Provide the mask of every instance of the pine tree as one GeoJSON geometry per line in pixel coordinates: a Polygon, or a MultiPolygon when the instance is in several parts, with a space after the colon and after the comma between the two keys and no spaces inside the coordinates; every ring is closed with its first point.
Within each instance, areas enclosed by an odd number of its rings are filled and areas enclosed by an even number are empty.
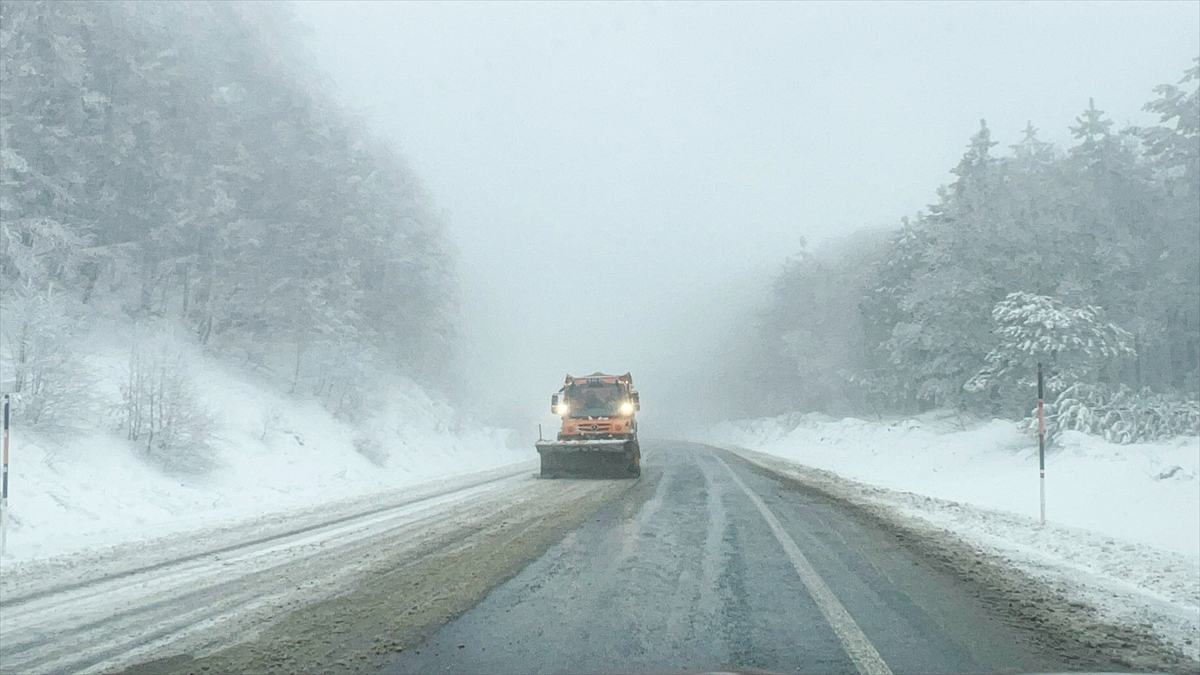
{"type": "Polygon", "coordinates": [[[1028,120],[1026,128],[1022,131],[1024,135],[1021,141],[1016,144],[1009,146],[1014,152],[1014,158],[1018,166],[1026,170],[1034,170],[1046,167],[1054,160],[1052,144],[1041,140],[1036,137],[1037,129],[1032,126],[1032,122],[1028,120]]]}
{"type": "Polygon", "coordinates": [[[1055,396],[1077,382],[1096,382],[1099,376],[1111,371],[1117,360],[1135,357],[1130,334],[1115,324],[1103,320],[1104,310],[1094,306],[1070,308],[1053,298],[1015,291],[994,306],[991,313],[995,326],[995,345],[986,356],[986,364],[963,387],[970,392],[990,391],[994,398],[1007,401],[1010,414],[1022,412],[1031,387],[1036,383],[1036,365],[1041,362],[1047,367],[1049,396],[1055,396]]]}
{"type": "Polygon", "coordinates": [[[1160,118],[1160,125],[1138,130],[1147,147],[1147,155],[1166,180],[1172,184],[1172,192],[1182,192],[1193,195],[1200,194],[1200,154],[1200,56],[1194,60],[1195,65],[1186,71],[1178,84],[1184,86],[1191,85],[1190,93],[1173,84],[1161,84],[1153,88],[1158,98],[1146,104],[1143,109],[1158,114],[1160,118]],[[1174,189],[1177,183],[1183,190],[1174,189]]]}
{"type": "Polygon", "coordinates": [[[971,137],[968,149],[958,164],[952,171],[959,179],[952,185],[957,195],[964,193],[972,182],[979,180],[985,175],[993,161],[989,150],[999,143],[991,140],[991,135],[985,119],[980,119],[980,131],[971,137]]]}
{"type": "Polygon", "coordinates": [[[1112,121],[1104,118],[1104,111],[1099,110],[1095,107],[1093,98],[1089,98],[1089,106],[1080,117],[1075,118],[1077,125],[1069,128],[1074,138],[1082,140],[1082,146],[1085,151],[1089,151],[1094,148],[1104,139],[1108,138],[1111,134],[1110,129],[1113,125],[1112,121]]]}

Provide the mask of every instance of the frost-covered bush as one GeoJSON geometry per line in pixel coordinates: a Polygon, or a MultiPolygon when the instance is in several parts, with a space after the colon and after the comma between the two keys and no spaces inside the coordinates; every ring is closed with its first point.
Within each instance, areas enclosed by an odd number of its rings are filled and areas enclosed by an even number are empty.
{"type": "Polygon", "coordinates": [[[89,417],[96,402],[92,390],[94,382],[90,369],[78,355],[71,334],[75,322],[52,291],[37,291],[28,287],[5,293],[2,299],[3,315],[0,325],[0,380],[5,391],[13,393],[13,416],[25,424],[42,427],[78,426],[81,420],[89,417]]]}
{"type": "Polygon", "coordinates": [[[133,342],[125,381],[120,385],[121,401],[117,411],[120,425],[129,439],[140,446],[148,459],[167,470],[189,473],[199,472],[212,468],[213,458],[210,445],[213,421],[198,399],[187,360],[181,351],[162,335],[141,335],[133,342]]]}
{"type": "MultiPolygon", "coordinates": [[[[1146,389],[1136,392],[1123,385],[1115,389],[1101,384],[1080,384],[1066,388],[1053,403],[1045,405],[1047,431],[1050,436],[1061,430],[1073,430],[1101,436],[1110,442],[1123,444],[1170,439],[1181,435],[1200,435],[1200,402],[1156,393],[1146,389]]],[[[1036,410],[1026,424],[1036,430],[1036,410]]]]}

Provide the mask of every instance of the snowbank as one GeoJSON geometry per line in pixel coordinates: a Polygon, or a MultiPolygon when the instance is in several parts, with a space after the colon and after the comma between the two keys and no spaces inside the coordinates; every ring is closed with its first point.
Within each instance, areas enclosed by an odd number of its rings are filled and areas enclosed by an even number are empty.
{"type": "MultiPolygon", "coordinates": [[[[201,475],[165,473],[143,459],[139,447],[104,425],[55,433],[13,428],[10,467],[10,515],[6,562],[28,560],[172,533],[328,501],[526,461],[536,457],[532,448],[513,448],[508,430],[461,427],[449,407],[428,397],[416,386],[398,379],[372,401],[375,414],[353,425],[337,420],[316,402],[285,396],[265,381],[196,352],[188,360],[198,394],[212,419],[216,468],[201,475]]],[[[87,357],[102,385],[115,392],[123,370],[125,350],[113,347],[87,357]]]]}
{"type": "MultiPolygon", "coordinates": [[[[710,430],[706,440],[742,446],[826,470],[865,483],[1037,518],[1039,512],[1037,438],[1018,430],[1012,422],[997,420],[984,423],[961,419],[952,413],[938,412],[902,421],[874,422],[851,418],[836,420],[820,415],[791,416],[720,424],[710,430]]],[[[1046,511],[1050,521],[1200,558],[1200,437],[1182,437],[1170,442],[1116,446],[1093,436],[1067,430],[1046,456],[1046,511]]]]}

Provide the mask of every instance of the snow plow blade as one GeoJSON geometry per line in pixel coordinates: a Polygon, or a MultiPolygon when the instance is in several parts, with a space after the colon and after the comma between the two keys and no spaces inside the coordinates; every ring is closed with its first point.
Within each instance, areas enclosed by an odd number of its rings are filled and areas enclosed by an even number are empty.
{"type": "Polygon", "coordinates": [[[620,439],[603,440],[540,441],[535,444],[541,459],[541,476],[547,478],[635,478],[640,476],[640,451],[635,441],[620,439]]]}

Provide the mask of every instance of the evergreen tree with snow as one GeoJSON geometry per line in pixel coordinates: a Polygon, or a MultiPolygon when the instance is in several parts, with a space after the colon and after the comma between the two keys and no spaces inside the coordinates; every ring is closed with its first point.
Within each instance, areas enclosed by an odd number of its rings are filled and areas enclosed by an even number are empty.
{"type": "Polygon", "coordinates": [[[967,151],[952,172],[959,179],[952,185],[957,195],[962,195],[968,188],[973,181],[981,180],[986,174],[993,161],[990,151],[999,142],[991,140],[991,133],[987,126],[985,119],[980,119],[980,130],[971,137],[967,151]]]}
{"type": "Polygon", "coordinates": [[[1054,298],[1015,291],[995,305],[991,313],[995,326],[995,345],[986,356],[985,365],[963,387],[969,392],[988,392],[990,400],[997,402],[1011,414],[1022,412],[1029,400],[1030,388],[1036,384],[1036,365],[1043,362],[1047,374],[1046,383],[1049,398],[1078,382],[1092,383],[1114,370],[1121,360],[1135,356],[1130,334],[1120,327],[1104,320],[1103,309],[1093,306],[1071,308],[1054,298]]]}
{"type": "Polygon", "coordinates": [[[1095,106],[1093,98],[1089,98],[1088,107],[1081,116],[1076,118],[1076,125],[1069,127],[1073,137],[1082,141],[1080,148],[1085,152],[1091,151],[1111,135],[1110,130],[1114,122],[1104,118],[1104,111],[1098,110],[1095,106]]]}
{"type": "Polygon", "coordinates": [[[1010,146],[1017,166],[1030,170],[1042,169],[1049,165],[1054,160],[1053,149],[1053,144],[1042,141],[1036,137],[1037,130],[1029,120],[1026,127],[1022,132],[1024,135],[1021,141],[1010,146]]]}
{"type": "MultiPolygon", "coordinates": [[[[1018,402],[1008,396],[1024,387],[1008,375],[1030,371],[1040,356],[1026,350],[1042,344],[1041,360],[1055,367],[1057,388],[1073,378],[1083,386],[1128,387],[1131,410],[1145,395],[1184,400],[1200,396],[1200,177],[1200,69],[1199,59],[1177,84],[1159,85],[1146,109],[1161,115],[1159,126],[1118,131],[1093,99],[1069,127],[1077,142],[1063,154],[1039,139],[1030,122],[1008,158],[991,154],[996,144],[983,121],[954,170],[956,182],[937,189],[937,200],[914,220],[903,219],[901,227],[858,273],[867,274],[857,305],[860,320],[853,330],[842,328],[843,344],[859,344],[858,353],[840,354],[842,372],[865,412],[909,413],[937,405],[1022,417],[1027,397],[1018,402]],[[1060,332],[1033,335],[1040,315],[1060,332]],[[1089,333],[1095,353],[1071,351],[1089,333]]],[[[835,338],[793,322],[791,330],[772,327],[757,349],[807,369],[835,338]]],[[[810,296],[795,290],[776,296],[769,314],[792,312],[781,303],[811,308],[810,296]]],[[[799,269],[785,271],[788,285],[804,285],[810,293],[820,282],[799,269]]],[[[824,268],[818,274],[833,278],[847,270],[824,268]]]]}

